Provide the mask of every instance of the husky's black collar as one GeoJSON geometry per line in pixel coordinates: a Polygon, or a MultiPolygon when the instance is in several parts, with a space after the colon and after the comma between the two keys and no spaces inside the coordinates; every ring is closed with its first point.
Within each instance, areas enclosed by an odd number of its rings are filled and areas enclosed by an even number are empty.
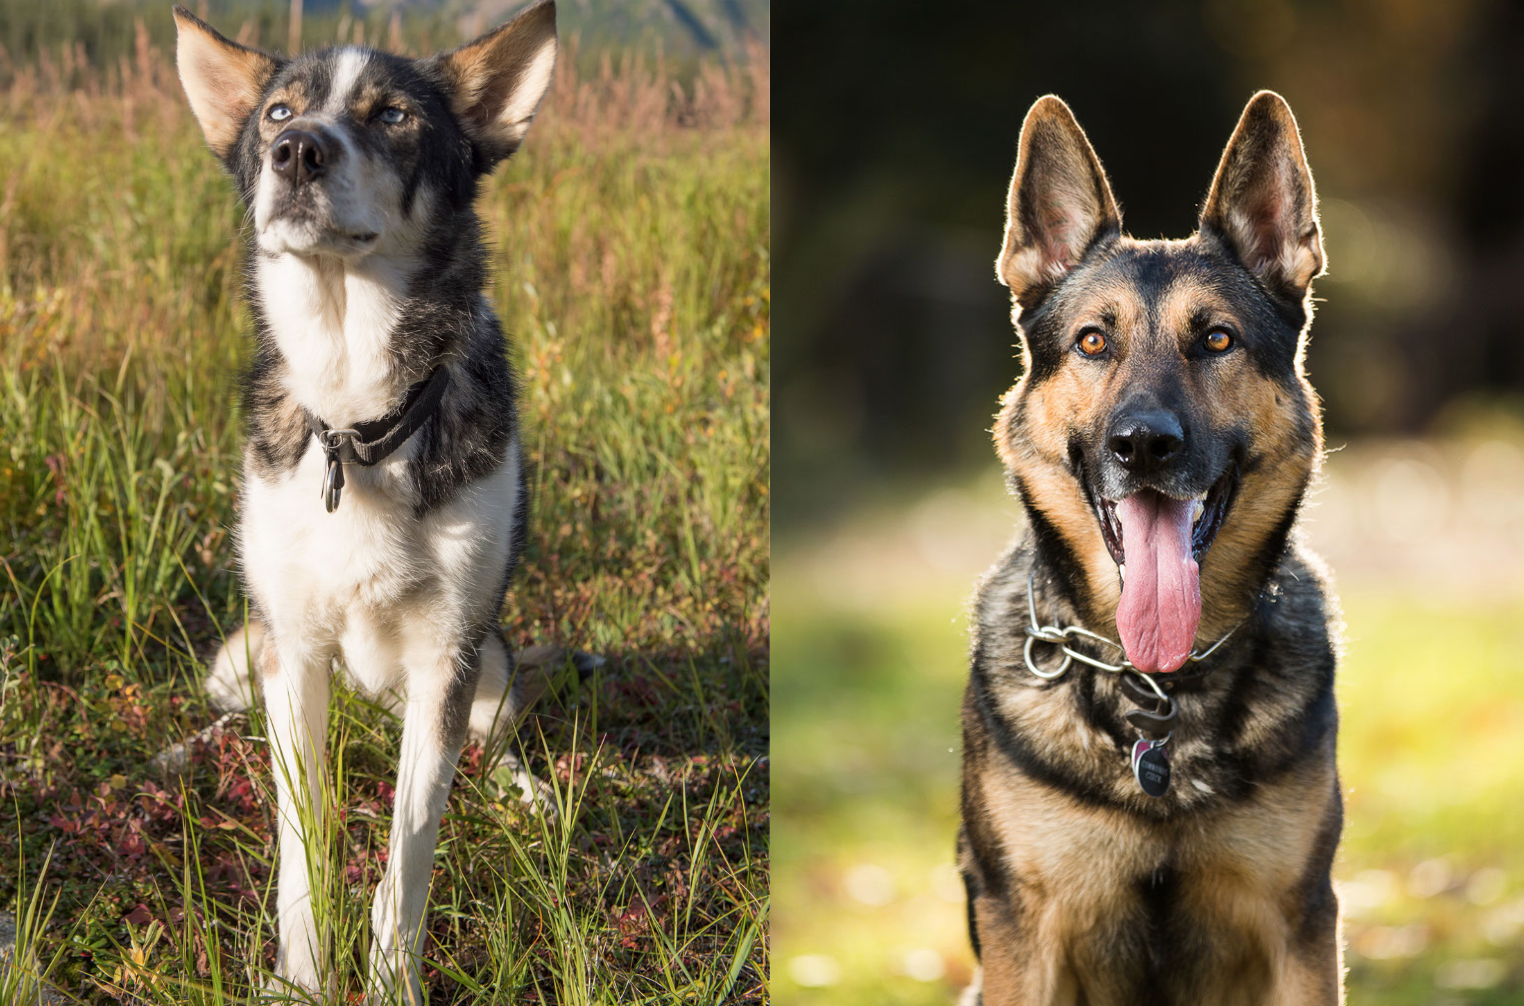
{"type": "Polygon", "coordinates": [[[428,378],[412,385],[404,399],[397,407],[378,419],[357,423],[347,429],[333,429],[319,417],[304,409],[308,427],[317,438],[326,455],[325,476],[322,493],[329,514],[337,508],[344,484],[343,463],[356,463],[366,467],[373,466],[396,451],[436,413],[450,382],[449,369],[440,365],[428,378]]]}

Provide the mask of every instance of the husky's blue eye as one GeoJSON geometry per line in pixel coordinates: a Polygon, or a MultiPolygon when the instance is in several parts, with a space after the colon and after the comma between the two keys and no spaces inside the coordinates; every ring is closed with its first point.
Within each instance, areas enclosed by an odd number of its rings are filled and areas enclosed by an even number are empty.
{"type": "Polygon", "coordinates": [[[276,104],[270,108],[267,114],[270,120],[276,122],[281,122],[290,118],[293,114],[289,107],[283,104],[276,104]]]}
{"type": "Polygon", "coordinates": [[[397,124],[403,121],[406,117],[406,113],[401,109],[394,107],[387,107],[381,111],[379,117],[381,121],[390,124],[397,124]]]}

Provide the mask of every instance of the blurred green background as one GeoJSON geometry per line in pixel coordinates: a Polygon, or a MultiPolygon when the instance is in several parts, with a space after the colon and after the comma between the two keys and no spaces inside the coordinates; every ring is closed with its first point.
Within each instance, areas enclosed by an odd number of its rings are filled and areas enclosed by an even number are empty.
{"type": "Polygon", "coordinates": [[[1307,366],[1325,402],[1330,454],[1304,523],[1310,542],[1332,565],[1348,623],[1339,686],[1347,824],[1335,874],[1345,904],[1349,1000],[1352,1004],[1524,1004],[1524,484],[1524,317],[1515,306],[1524,276],[1524,63],[1524,7],[1498,2],[1200,2],[928,6],[890,0],[872,6],[775,4],[774,180],[774,260],[777,268],[774,442],[774,991],[780,1003],[948,1003],[971,975],[961,884],[954,869],[960,700],[966,673],[966,603],[976,578],[1020,529],[1020,506],[1005,493],[988,432],[998,395],[1018,378],[1005,291],[992,276],[1021,117],[1036,96],[1055,91],[1070,103],[1108,169],[1130,233],[1142,237],[1189,234],[1218,156],[1247,97],[1263,86],[1281,91],[1297,113],[1322,200],[1328,262],[1307,366]]]}

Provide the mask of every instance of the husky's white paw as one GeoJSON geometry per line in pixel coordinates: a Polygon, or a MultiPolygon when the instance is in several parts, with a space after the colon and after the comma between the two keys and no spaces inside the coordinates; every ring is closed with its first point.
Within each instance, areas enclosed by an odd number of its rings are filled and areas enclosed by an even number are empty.
{"type": "Polygon", "coordinates": [[[410,966],[404,955],[393,952],[380,951],[371,953],[369,977],[365,1001],[366,1006],[423,1006],[424,1001],[420,979],[415,967],[410,966]]]}
{"type": "Polygon", "coordinates": [[[245,711],[254,704],[254,684],[250,669],[251,660],[263,644],[265,630],[262,623],[251,619],[246,627],[233,632],[217,650],[203,683],[209,698],[216,707],[226,712],[245,711]]]}
{"type": "Polygon", "coordinates": [[[337,980],[332,975],[326,982],[320,979],[315,968],[294,970],[289,973],[278,973],[269,975],[259,988],[259,996],[255,1001],[264,1004],[288,1006],[325,1003],[335,1001],[337,996],[337,980]]]}
{"type": "Polygon", "coordinates": [[[552,821],[556,819],[559,809],[554,790],[545,782],[531,775],[515,752],[505,752],[491,772],[491,777],[503,794],[513,794],[531,815],[543,816],[552,821]]]}
{"type": "Polygon", "coordinates": [[[323,1003],[333,1000],[337,993],[337,975],[322,964],[314,948],[314,941],[311,935],[311,920],[292,920],[290,931],[284,932],[277,950],[275,971],[263,982],[262,991],[267,1002],[294,1003],[323,1003]]]}

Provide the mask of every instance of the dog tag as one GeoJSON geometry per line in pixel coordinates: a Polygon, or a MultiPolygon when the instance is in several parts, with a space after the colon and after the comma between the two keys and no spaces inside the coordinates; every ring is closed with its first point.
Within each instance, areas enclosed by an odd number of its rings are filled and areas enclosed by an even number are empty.
{"type": "Polygon", "coordinates": [[[1134,775],[1141,789],[1150,797],[1160,797],[1168,790],[1170,782],[1170,766],[1161,744],[1139,738],[1133,746],[1131,759],[1134,775]]]}
{"type": "Polygon", "coordinates": [[[345,483],[342,464],[335,455],[329,454],[327,461],[322,496],[328,513],[334,512],[339,504],[342,489],[345,483]]]}

